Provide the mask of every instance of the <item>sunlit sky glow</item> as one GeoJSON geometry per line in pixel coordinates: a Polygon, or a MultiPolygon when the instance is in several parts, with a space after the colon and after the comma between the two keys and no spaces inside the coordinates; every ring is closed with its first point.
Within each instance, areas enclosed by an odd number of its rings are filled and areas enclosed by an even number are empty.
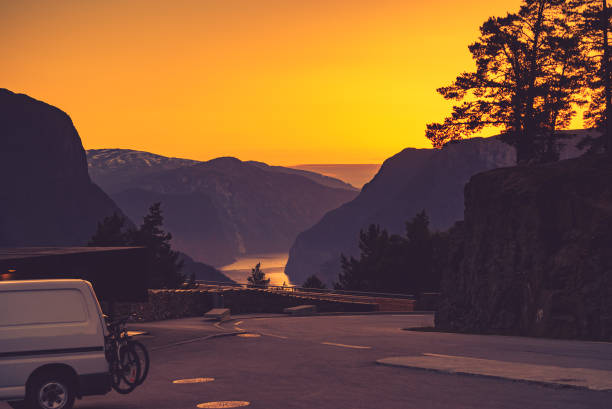
{"type": "Polygon", "coordinates": [[[430,147],[424,136],[425,123],[442,120],[451,107],[435,91],[462,71],[474,68],[467,46],[477,38],[479,25],[489,16],[516,10],[521,0],[417,0],[173,0],[164,1],[92,0],[60,1],[0,0],[2,19],[0,41],[2,45],[1,87],[26,94],[61,108],[71,116],[86,148],[132,148],[172,156],[205,160],[223,155],[284,165],[304,163],[377,163],[406,147],[430,147]]]}

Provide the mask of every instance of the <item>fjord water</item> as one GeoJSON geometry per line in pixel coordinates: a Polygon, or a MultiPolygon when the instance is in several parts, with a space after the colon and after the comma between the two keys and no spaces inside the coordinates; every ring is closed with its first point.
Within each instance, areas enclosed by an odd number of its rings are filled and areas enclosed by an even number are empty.
{"type": "Polygon", "coordinates": [[[247,254],[242,256],[232,263],[221,267],[220,269],[226,276],[239,283],[246,283],[247,279],[251,272],[251,269],[255,267],[257,263],[261,263],[261,268],[270,280],[270,285],[277,285],[279,286],[291,284],[288,276],[283,272],[288,259],[288,253],[266,253],[264,254],[247,254]]]}

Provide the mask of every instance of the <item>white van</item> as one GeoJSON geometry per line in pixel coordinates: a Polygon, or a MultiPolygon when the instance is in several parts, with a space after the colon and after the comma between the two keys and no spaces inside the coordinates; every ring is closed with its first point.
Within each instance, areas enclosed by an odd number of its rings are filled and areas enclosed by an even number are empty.
{"type": "Polygon", "coordinates": [[[71,409],[76,397],[107,393],[111,388],[109,368],[104,349],[107,330],[100,306],[90,283],[83,280],[34,280],[30,281],[0,281],[0,401],[14,401],[10,404],[15,407],[23,406],[40,409],[71,409]]]}

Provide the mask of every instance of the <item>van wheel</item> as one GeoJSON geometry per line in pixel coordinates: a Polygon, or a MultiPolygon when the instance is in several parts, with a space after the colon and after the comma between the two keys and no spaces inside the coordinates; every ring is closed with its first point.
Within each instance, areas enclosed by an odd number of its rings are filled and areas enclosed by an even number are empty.
{"type": "Polygon", "coordinates": [[[39,377],[32,382],[27,394],[26,401],[28,408],[33,409],[72,409],[75,400],[76,394],[74,383],[67,378],[58,374],[47,374],[39,377]]]}

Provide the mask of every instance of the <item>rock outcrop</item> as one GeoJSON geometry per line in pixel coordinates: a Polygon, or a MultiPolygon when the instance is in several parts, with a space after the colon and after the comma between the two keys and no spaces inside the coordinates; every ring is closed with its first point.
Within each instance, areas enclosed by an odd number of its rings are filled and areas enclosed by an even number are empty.
{"type": "Polygon", "coordinates": [[[452,229],[451,266],[444,276],[441,302],[436,322],[439,328],[457,331],[608,340],[612,338],[612,159],[604,156],[591,156],[544,165],[506,168],[475,175],[465,187],[465,220],[452,229]]]}
{"type": "Polygon", "coordinates": [[[96,185],[89,178],[85,153],[79,136],[69,116],[61,110],[23,94],[16,94],[5,89],[0,90],[0,246],[84,245],[95,231],[98,221],[119,210],[113,201],[96,185]]]}
{"type": "Polygon", "coordinates": [[[230,263],[241,254],[273,253],[286,252],[299,232],[313,225],[328,211],[354,198],[359,191],[340,181],[309,172],[270,166],[257,162],[245,162],[229,157],[200,162],[164,157],[144,152],[115,149],[89,151],[88,155],[91,174],[137,225],[152,203],[161,201],[165,219],[165,229],[173,234],[173,247],[199,261],[218,266],[230,263]]]}

